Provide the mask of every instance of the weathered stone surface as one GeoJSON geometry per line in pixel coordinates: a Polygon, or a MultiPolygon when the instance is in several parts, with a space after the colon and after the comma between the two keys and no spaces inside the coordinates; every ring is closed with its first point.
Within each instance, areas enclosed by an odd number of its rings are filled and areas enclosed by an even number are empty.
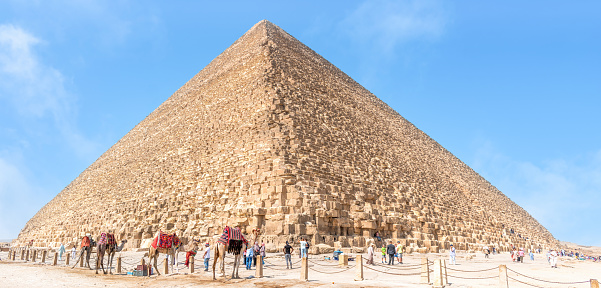
{"type": "Polygon", "coordinates": [[[522,247],[547,246],[557,243],[552,235],[532,217],[483,178],[380,100],[333,65],[278,27],[266,21],[261,21],[215,59],[99,158],[32,218],[21,232],[17,241],[21,244],[36,238],[36,246],[55,246],[60,242],[71,242],[88,232],[97,235],[101,231],[114,231],[118,238],[127,238],[129,247],[148,246],[148,240],[158,229],[176,231],[186,242],[191,236],[208,240],[221,232],[223,225],[240,225],[248,235],[255,228],[260,228],[270,248],[277,250],[285,240],[298,241],[300,236],[308,237],[317,250],[317,244],[364,247],[376,231],[386,238],[400,239],[408,248],[408,252],[447,249],[452,242],[459,250],[486,244],[502,248],[514,244],[522,247]]]}

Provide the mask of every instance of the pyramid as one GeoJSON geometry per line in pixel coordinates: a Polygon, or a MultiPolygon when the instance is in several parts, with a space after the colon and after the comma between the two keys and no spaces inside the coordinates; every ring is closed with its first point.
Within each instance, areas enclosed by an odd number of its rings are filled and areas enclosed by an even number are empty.
{"type": "Polygon", "coordinates": [[[557,240],[529,214],[469,167],[375,96],[322,57],[274,24],[264,20],[255,25],[94,162],[31,219],[22,230],[17,240],[20,245],[33,238],[36,246],[53,246],[74,241],[85,233],[97,235],[102,231],[113,231],[119,239],[128,239],[128,247],[138,247],[159,230],[177,232],[185,243],[194,237],[209,240],[221,233],[224,225],[239,226],[248,234],[258,227],[268,246],[279,247],[284,241],[307,237],[315,244],[362,247],[378,231],[382,237],[398,239],[418,251],[439,251],[453,244],[460,249],[471,249],[491,244],[503,251],[512,244],[522,247],[547,247],[557,244],[557,240]]]}

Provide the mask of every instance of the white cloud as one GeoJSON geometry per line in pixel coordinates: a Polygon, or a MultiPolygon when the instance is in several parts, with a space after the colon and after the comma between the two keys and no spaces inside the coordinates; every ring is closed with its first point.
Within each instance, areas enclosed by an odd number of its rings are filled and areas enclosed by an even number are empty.
{"type": "Polygon", "coordinates": [[[2,211],[0,219],[0,239],[11,239],[16,237],[21,228],[23,228],[26,222],[43,204],[39,196],[41,189],[30,184],[25,174],[15,164],[4,158],[0,158],[0,211],[2,211]]]}
{"type": "Polygon", "coordinates": [[[85,156],[98,148],[96,144],[82,136],[75,128],[75,112],[74,105],[76,98],[65,90],[65,78],[61,72],[54,68],[43,63],[35,52],[35,47],[43,42],[33,35],[19,27],[5,24],[0,26],[0,103],[4,102],[9,103],[20,116],[26,119],[43,119],[50,118],[58,132],[74,150],[80,156],[85,156]]]}
{"type": "Polygon", "coordinates": [[[356,41],[360,41],[379,49],[384,52],[390,53],[399,45],[408,41],[421,40],[434,40],[441,36],[444,31],[448,18],[441,1],[418,1],[414,0],[406,1],[378,0],[380,1],[366,1],[344,19],[341,24],[343,30],[356,41]]]}
{"type": "Polygon", "coordinates": [[[591,217],[598,209],[601,197],[601,151],[568,159],[554,159],[539,163],[516,160],[498,152],[491,143],[484,143],[478,150],[472,167],[514,201],[525,209],[550,231],[558,240],[576,242],[580,244],[601,246],[598,229],[597,217],[591,217]]]}

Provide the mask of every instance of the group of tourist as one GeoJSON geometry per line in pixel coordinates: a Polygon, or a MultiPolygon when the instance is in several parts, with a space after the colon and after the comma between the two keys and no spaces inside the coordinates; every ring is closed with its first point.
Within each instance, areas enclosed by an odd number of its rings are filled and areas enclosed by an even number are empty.
{"type": "MultiPolygon", "coordinates": [[[[402,256],[405,251],[405,246],[399,242],[398,240],[396,246],[391,239],[389,240],[387,246],[382,245],[381,249],[382,257],[382,263],[386,265],[387,257],[388,255],[388,265],[394,265],[394,259],[397,259],[398,263],[403,264],[403,260],[402,256]]],[[[367,264],[375,265],[374,260],[375,248],[375,244],[371,243],[368,247],[367,264]]]]}
{"type": "MultiPolygon", "coordinates": [[[[253,267],[256,267],[257,257],[257,256],[261,255],[264,259],[265,255],[265,244],[263,241],[260,246],[257,241],[256,243],[255,241],[254,245],[247,247],[247,249],[243,252],[243,256],[244,264],[246,265],[246,269],[249,270],[253,267]]],[[[262,260],[262,264],[264,264],[264,260],[262,260]]]]}
{"type": "MultiPolygon", "coordinates": [[[[525,251],[524,248],[519,248],[513,247],[513,249],[511,251],[511,258],[513,262],[518,262],[523,263],[525,255],[525,251]]],[[[534,261],[534,254],[532,250],[530,249],[528,250],[529,256],[531,261],[534,261]]]]}

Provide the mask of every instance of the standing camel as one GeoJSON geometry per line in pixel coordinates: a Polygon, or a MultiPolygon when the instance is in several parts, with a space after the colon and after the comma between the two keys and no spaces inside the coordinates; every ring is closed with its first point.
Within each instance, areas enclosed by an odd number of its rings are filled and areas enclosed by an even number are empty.
{"type": "MultiPolygon", "coordinates": [[[[149,258],[149,266],[153,259],[154,263],[153,265],[158,275],[161,275],[157,266],[157,260],[160,253],[167,254],[172,257],[171,269],[173,270],[174,261],[176,264],[176,269],[178,262],[178,253],[181,247],[183,247],[181,242],[175,233],[171,234],[163,234],[160,230],[149,248],[148,256],[149,258]],[[163,241],[164,239],[161,238],[166,238],[166,241],[163,241]]],[[[150,276],[150,273],[147,274],[150,276]]]]}
{"type": "Polygon", "coordinates": [[[91,235],[89,234],[85,234],[87,235],[82,238],[82,241],[80,247],[81,251],[78,259],[75,263],[72,269],[80,262],[78,261],[84,261],[83,257],[85,252],[85,258],[84,267],[89,267],[87,268],[91,269],[89,262],[92,246],[92,242],[91,235]]]}
{"type": "Polygon", "coordinates": [[[98,266],[101,266],[104,274],[107,274],[107,271],[105,271],[103,262],[105,251],[107,254],[107,260],[108,272],[112,275],[112,262],[115,252],[122,250],[127,240],[122,240],[120,246],[117,246],[115,239],[114,234],[106,233],[102,232],[96,245],[97,249],[96,274],[98,274],[98,266]]]}
{"type": "Polygon", "coordinates": [[[239,227],[233,228],[226,226],[220,238],[217,242],[215,251],[213,267],[213,280],[216,280],[215,273],[215,268],[217,261],[220,261],[220,271],[223,277],[225,277],[225,259],[226,251],[229,253],[234,254],[234,261],[233,265],[232,278],[239,278],[238,273],[239,264],[243,249],[245,249],[248,247],[248,243],[242,234],[239,227]]]}

